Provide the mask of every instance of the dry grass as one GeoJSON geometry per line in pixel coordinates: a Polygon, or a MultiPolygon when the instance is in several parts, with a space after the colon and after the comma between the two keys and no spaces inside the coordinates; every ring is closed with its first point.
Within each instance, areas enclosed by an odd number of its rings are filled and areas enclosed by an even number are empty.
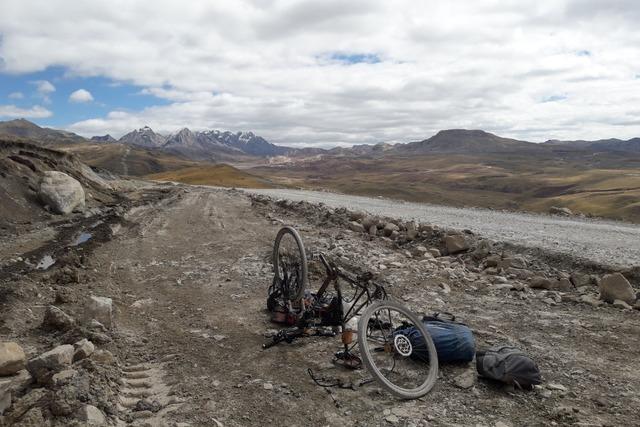
{"type": "Polygon", "coordinates": [[[233,167],[225,164],[217,165],[204,165],[189,167],[181,169],[149,175],[145,177],[152,180],[165,181],[171,181],[197,185],[207,185],[227,187],[260,188],[272,188],[273,186],[270,182],[266,180],[233,167]]]}
{"type": "Polygon", "coordinates": [[[352,194],[387,197],[420,202],[539,212],[547,212],[551,206],[564,206],[581,213],[640,223],[640,156],[618,155],[614,154],[566,158],[558,156],[541,156],[433,154],[428,156],[360,159],[332,158],[284,167],[259,167],[251,170],[276,182],[307,188],[325,188],[352,194]]]}

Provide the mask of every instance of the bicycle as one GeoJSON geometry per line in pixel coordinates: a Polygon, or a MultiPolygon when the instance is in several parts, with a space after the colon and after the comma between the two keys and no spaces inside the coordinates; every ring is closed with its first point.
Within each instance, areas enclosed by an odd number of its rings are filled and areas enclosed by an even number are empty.
{"type": "Polygon", "coordinates": [[[267,307],[274,315],[273,321],[286,324],[291,327],[280,331],[262,348],[267,349],[283,341],[290,343],[302,337],[315,336],[335,336],[340,333],[343,350],[336,352],[334,360],[347,367],[357,369],[364,365],[373,377],[388,391],[404,400],[422,397],[432,389],[437,379],[438,367],[436,348],[428,332],[420,319],[404,305],[389,298],[383,286],[372,281],[372,275],[368,273],[354,276],[329,261],[324,254],[319,253],[318,257],[325,269],[326,277],[316,294],[307,290],[308,280],[307,256],[300,235],[293,227],[282,227],[276,236],[272,256],[275,277],[268,291],[267,307]],[[333,293],[328,289],[333,282],[333,293]],[[348,290],[343,289],[342,283],[348,286],[348,290]]]}

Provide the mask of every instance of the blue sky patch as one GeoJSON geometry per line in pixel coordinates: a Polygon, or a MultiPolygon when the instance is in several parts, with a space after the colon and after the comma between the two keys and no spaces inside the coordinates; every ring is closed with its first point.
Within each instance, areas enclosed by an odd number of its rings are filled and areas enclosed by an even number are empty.
{"type": "Polygon", "coordinates": [[[330,60],[339,62],[347,64],[356,64],[361,63],[374,64],[382,62],[378,55],[371,53],[333,53],[328,56],[330,60]]]}
{"type": "MultiPolygon", "coordinates": [[[[118,82],[102,77],[86,77],[70,76],[63,67],[52,67],[40,72],[16,75],[14,74],[0,73],[0,105],[14,105],[20,108],[28,109],[38,105],[51,111],[53,115],[47,118],[28,118],[32,121],[42,126],[62,128],[79,121],[105,116],[108,112],[116,110],[123,111],[138,111],[151,106],[169,104],[169,101],[161,99],[149,94],[142,94],[143,87],[124,82],[118,82]],[[91,92],[94,101],[84,102],[71,102],[68,97],[79,88],[91,92]]],[[[12,117],[0,117],[0,121],[12,119],[12,117]]]]}
{"type": "Polygon", "coordinates": [[[553,95],[543,98],[541,102],[544,103],[553,102],[557,102],[565,100],[568,98],[567,95],[557,94],[558,95],[553,95]]]}

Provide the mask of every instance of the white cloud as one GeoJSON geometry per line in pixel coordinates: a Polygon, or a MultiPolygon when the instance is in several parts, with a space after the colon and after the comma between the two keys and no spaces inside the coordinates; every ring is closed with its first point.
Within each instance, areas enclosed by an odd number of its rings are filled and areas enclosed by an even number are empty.
{"type": "Polygon", "coordinates": [[[91,93],[88,91],[84,89],[79,89],[75,91],[69,96],[69,101],[75,103],[84,103],[93,101],[94,99],[91,93]]]}
{"type": "Polygon", "coordinates": [[[3,118],[31,118],[31,119],[51,117],[53,114],[52,112],[40,106],[34,106],[28,109],[24,109],[13,105],[0,105],[0,117],[3,118]]]}
{"type": "Polygon", "coordinates": [[[479,128],[522,139],[629,137],[640,135],[640,34],[637,30],[640,8],[637,1],[599,2],[592,0],[543,0],[536,2],[485,0],[450,2],[383,1],[248,0],[229,2],[190,0],[188,9],[175,1],[135,2],[121,0],[78,2],[59,0],[35,0],[27,2],[7,2],[0,17],[0,56],[8,73],[34,72],[56,64],[80,76],[105,76],[117,82],[135,83],[164,101],[141,111],[119,111],[70,125],[69,129],[85,134],[121,133],[146,124],[167,132],[183,127],[253,130],[275,142],[289,144],[327,144],[417,140],[445,128],[479,128]],[[343,59],[355,54],[375,59],[356,64],[332,60],[337,52],[343,59]]]}
{"type": "Polygon", "coordinates": [[[11,99],[15,99],[17,100],[22,99],[24,98],[24,94],[22,92],[16,91],[18,92],[13,92],[8,95],[8,98],[11,99]]]}
{"type": "Polygon", "coordinates": [[[44,96],[48,95],[54,92],[55,92],[56,88],[53,84],[46,80],[39,80],[37,81],[31,82],[36,85],[36,89],[38,93],[44,96]]]}

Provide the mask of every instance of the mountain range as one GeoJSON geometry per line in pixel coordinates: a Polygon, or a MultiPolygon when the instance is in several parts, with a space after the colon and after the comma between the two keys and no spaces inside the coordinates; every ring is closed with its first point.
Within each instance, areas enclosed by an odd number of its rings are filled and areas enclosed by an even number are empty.
{"type": "Polygon", "coordinates": [[[251,132],[235,132],[214,130],[200,131],[192,131],[186,128],[169,135],[163,135],[155,132],[148,126],[129,132],[117,140],[110,135],[94,136],[89,140],[71,132],[39,127],[35,124],[24,119],[0,122],[0,136],[32,139],[48,145],[89,142],[98,143],[115,143],[178,154],[184,157],[197,160],[211,160],[230,159],[240,157],[271,157],[276,156],[303,157],[323,155],[342,157],[359,157],[363,156],[378,157],[389,155],[415,155],[435,153],[479,154],[484,153],[517,153],[526,154],[562,152],[627,152],[640,153],[640,138],[633,138],[628,140],[608,139],[593,141],[569,141],[549,140],[543,143],[536,143],[501,137],[482,130],[453,129],[440,131],[427,139],[394,145],[385,143],[355,145],[349,148],[339,147],[328,149],[310,147],[304,148],[295,148],[278,146],[251,132]]]}

